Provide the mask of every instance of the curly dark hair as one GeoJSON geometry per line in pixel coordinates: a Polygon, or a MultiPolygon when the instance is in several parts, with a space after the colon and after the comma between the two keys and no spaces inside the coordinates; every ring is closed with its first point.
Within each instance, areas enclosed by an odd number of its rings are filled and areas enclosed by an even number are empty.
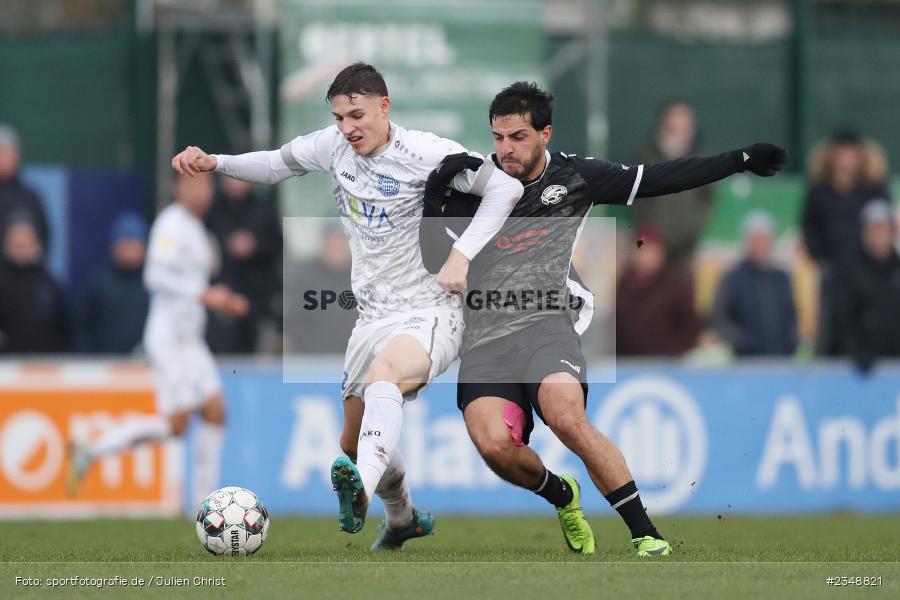
{"type": "Polygon", "coordinates": [[[491,103],[489,110],[489,120],[492,121],[496,117],[525,114],[529,115],[533,128],[539,131],[552,124],[553,95],[542,89],[534,82],[518,81],[503,89],[497,94],[491,103]]]}

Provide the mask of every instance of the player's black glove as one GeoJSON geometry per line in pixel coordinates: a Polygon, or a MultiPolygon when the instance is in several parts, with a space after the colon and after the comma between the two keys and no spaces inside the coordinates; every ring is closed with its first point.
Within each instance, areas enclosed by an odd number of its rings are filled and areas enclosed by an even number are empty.
{"type": "Polygon", "coordinates": [[[462,152],[445,156],[439,164],[430,174],[426,182],[424,193],[426,208],[426,215],[433,213],[435,208],[439,209],[444,200],[448,187],[455,176],[466,169],[477,170],[483,164],[483,160],[462,152]]]}
{"type": "Polygon", "coordinates": [[[731,152],[739,172],[749,171],[757,175],[767,177],[772,176],[783,169],[786,163],[787,155],[785,150],[775,145],[767,143],[757,143],[731,152]]]}

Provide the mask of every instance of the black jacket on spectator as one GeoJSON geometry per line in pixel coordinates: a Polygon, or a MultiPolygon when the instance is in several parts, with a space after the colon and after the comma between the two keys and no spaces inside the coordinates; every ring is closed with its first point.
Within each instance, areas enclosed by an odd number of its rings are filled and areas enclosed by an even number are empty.
{"type": "Polygon", "coordinates": [[[797,346],[797,332],[796,311],[789,276],[783,270],[772,267],[761,268],[744,260],[723,276],[719,284],[710,317],[712,327],[740,356],[767,355],[790,355],[797,346]]]}
{"type": "Polygon", "coordinates": [[[881,183],[865,183],[859,185],[846,195],[842,195],[830,185],[818,182],[810,187],[807,194],[803,212],[802,223],[804,241],[813,259],[821,265],[831,265],[857,256],[860,221],[860,214],[867,203],[875,199],[889,199],[888,189],[881,183]]]}
{"type": "Polygon", "coordinates": [[[66,350],[66,316],[64,299],[61,290],[43,265],[19,267],[0,258],[0,353],[57,353],[66,350]]]}
{"type": "Polygon", "coordinates": [[[79,308],[76,335],[77,349],[82,352],[98,354],[124,354],[132,352],[141,342],[149,306],[149,296],[143,282],[141,269],[126,270],[110,265],[95,277],[86,289],[82,302],[79,308]]]}
{"type": "Polygon", "coordinates": [[[0,231],[4,230],[11,219],[24,215],[34,224],[42,245],[46,253],[49,242],[49,229],[47,217],[40,199],[36,193],[22,184],[18,177],[14,176],[10,180],[0,181],[0,231]]]}
{"type": "Polygon", "coordinates": [[[223,283],[247,297],[250,307],[248,315],[242,319],[225,318],[215,313],[210,315],[207,338],[214,353],[249,353],[255,351],[257,327],[260,318],[268,316],[276,282],[278,266],[281,256],[283,245],[280,217],[272,203],[252,195],[240,201],[235,201],[220,193],[216,198],[206,218],[207,226],[217,239],[221,249],[222,265],[220,273],[214,280],[218,283],[223,283]],[[255,254],[244,260],[239,260],[229,255],[227,246],[229,237],[237,230],[247,230],[253,234],[256,240],[255,254]]]}
{"type": "Polygon", "coordinates": [[[835,303],[837,313],[842,325],[842,331],[846,332],[844,354],[850,355],[860,367],[867,370],[877,357],[900,357],[900,256],[895,252],[885,261],[877,261],[863,253],[858,254],[856,259],[843,262],[836,271],[835,276],[840,283],[835,303]]]}

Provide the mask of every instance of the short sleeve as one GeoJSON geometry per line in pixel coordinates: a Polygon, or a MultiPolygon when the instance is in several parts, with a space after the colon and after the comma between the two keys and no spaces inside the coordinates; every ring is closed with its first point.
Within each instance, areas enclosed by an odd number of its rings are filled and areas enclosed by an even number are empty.
{"type": "Polygon", "coordinates": [[[589,195],[592,204],[607,204],[630,205],[636,197],[643,173],[643,165],[630,166],[592,158],[584,158],[569,156],[568,158],[573,168],[584,178],[588,185],[589,195]]]}
{"type": "Polygon", "coordinates": [[[295,138],[281,147],[281,158],[294,175],[302,175],[314,171],[329,171],[332,151],[340,134],[335,125],[330,127],[295,138]]]}

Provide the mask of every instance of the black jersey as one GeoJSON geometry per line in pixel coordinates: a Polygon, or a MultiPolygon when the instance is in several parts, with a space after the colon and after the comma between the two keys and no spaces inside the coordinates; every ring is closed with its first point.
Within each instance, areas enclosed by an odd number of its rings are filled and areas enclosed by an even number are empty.
{"type": "MultiPolygon", "coordinates": [[[[739,164],[731,152],[710,157],[681,159],[647,167],[643,165],[629,166],[557,152],[546,152],[546,166],[539,179],[525,184],[523,194],[498,233],[470,263],[464,302],[466,327],[461,352],[528,327],[539,319],[569,316],[579,334],[588,326],[594,299],[571,268],[571,260],[577,240],[591,207],[596,204],[630,204],[636,198],[666,194],[713,182],[737,171],[739,164]]],[[[440,224],[425,223],[421,233],[423,262],[434,273],[446,257],[453,240],[465,229],[478,204],[478,199],[452,191],[447,199],[440,224]]]]}

